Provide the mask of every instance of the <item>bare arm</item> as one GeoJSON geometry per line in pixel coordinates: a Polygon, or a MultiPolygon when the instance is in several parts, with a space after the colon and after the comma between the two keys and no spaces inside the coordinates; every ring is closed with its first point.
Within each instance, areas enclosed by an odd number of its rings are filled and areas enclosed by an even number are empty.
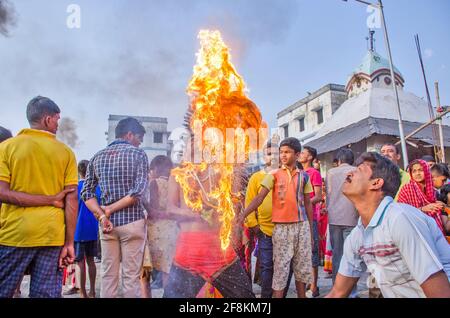
{"type": "Polygon", "coordinates": [[[330,292],[326,297],[327,298],[345,298],[349,296],[353,288],[356,284],[358,282],[359,278],[345,276],[338,273],[336,277],[336,280],[331,291],[330,292]]]}
{"type": "MultiPolygon", "coordinates": [[[[66,266],[73,263],[75,259],[74,242],[74,236],[78,213],[78,196],[77,191],[71,191],[65,198],[65,207],[64,211],[65,217],[65,243],[62,250],[60,254],[59,263],[60,267],[66,266]]],[[[64,188],[67,189],[72,189],[76,190],[77,186],[71,185],[64,188]]]]}
{"type": "Polygon", "coordinates": [[[444,226],[444,229],[447,231],[445,232],[450,232],[450,218],[449,220],[448,216],[441,215],[441,219],[444,226]]]}
{"type": "Polygon", "coordinates": [[[199,216],[188,208],[181,208],[179,200],[180,196],[180,188],[174,177],[170,176],[168,183],[168,195],[167,210],[179,221],[197,220],[201,220],[200,216],[199,216]]]}
{"type": "Polygon", "coordinates": [[[429,298],[450,298],[450,284],[447,275],[443,271],[439,271],[431,276],[421,284],[421,286],[425,294],[429,298]]]}
{"type": "Polygon", "coordinates": [[[102,232],[104,233],[108,233],[112,231],[113,227],[112,223],[111,223],[106,215],[105,210],[104,212],[98,203],[96,196],[85,201],[85,204],[90,211],[94,214],[95,218],[99,220],[102,228],[102,232]]]}
{"type": "MultiPolygon", "coordinates": [[[[74,234],[77,221],[78,211],[78,196],[77,191],[71,191],[65,198],[65,210],[64,208],[65,216],[66,231],[65,242],[73,245],[74,239],[74,234]]],[[[76,190],[78,186],[72,185],[74,186],[68,186],[64,189],[71,189],[76,190]]]]}
{"type": "Polygon", "coordinates": [[[178,219],[176,215],[175,216],[170,213],[166,210],[166,211],[159,209],[159,192],[157,183],[155,180],[151,180],[146,191],[142,197],[143,198],[142,202],[145,209],[148,213],[150,219],[162,219],[160,218],[169,219],[178,219]]]}
{"type": "Polygon", "coordinates": [[[76,195],[76,188],[67,188],[62,191],[56,195],[49,196],[43,195],[37,195],[14,191],[10,190],[10,184],[4,181],[0,181],[0,202],[23,207],[51,206],[59,208],[64,208],[64,199],[68,192],[69,193],[75,191],[76,195]]]}
{"type": "Polygon", "coordinates": [[[315,186],[313,187],[315,196],[311,199],[311,204],[314,205],[321,202],[322,200],[322,187],[320,186],[315,186]]]}
{"type": "Polygon", "coordinates": [[[262,204],[265,198],[271,190],[270,190],[265,187],[261,187],[260,191],[249,204],[245,209],[241,217],[242,221],[251,213],[254,211],[256,211],[258,207],[262,204]]]}
{"type": "Polygon", "coordinates": [[[107,206],[101,208],[104,210],[106,216],[109,218],[111,214],[124,209],[137,203],[139,198],[128,195],[119,200],[107,206]]]}

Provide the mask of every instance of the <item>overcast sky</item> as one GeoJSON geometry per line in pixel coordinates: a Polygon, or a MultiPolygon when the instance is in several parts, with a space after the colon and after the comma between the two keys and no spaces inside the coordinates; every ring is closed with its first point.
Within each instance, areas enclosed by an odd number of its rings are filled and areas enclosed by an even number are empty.
{"type": "MultiPolygon", "coordinates": [[[[110,0],[9,0],[9,7],[13,9],[13,19],[3,19],[0,9],[0,125],[11,129],[14,134],[28,125],[25,116],[26,105],[33,96],[40,95],[51,97],[62,109],[62,117],[69,117],[75,122],[78,142],[74,149],[78,160],[87,159],[106,145],[107,118],[109,114],[168,117],[169,131],[181,125],[188,101],[185,90],[193,68],[198,47],[197,34],[201,28],[219,29],[231,50],[232,60],[248,85],[250,98],[258,105],[270,127],[276,127],[276,113],[328,83],[345,84],[349,75],[359,64],[366,52],[367,20],[371,14],[365,6],[354,1],[325,0],[110,0]],[[69,4],[78,4],[81,10],[81,28],[67,28],[68,8],[69,4]]],[[[442,104],[450,105],[450,0],[384,0],[394,62],[405,77],[405,89],[423,97],[425,93],[413,36],[417,32],[420,37],[428,79],[434,104],[433,81],[439,80],[442,104]]],[[[376,32],[376,50],[386,57],[381,29],[376,32]]]]}

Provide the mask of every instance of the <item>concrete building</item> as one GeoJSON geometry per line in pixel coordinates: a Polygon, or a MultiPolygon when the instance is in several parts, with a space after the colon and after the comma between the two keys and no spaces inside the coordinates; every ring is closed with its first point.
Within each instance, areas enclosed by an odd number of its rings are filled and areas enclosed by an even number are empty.
{"type": "MultiPolygon", "coordinates": [[[[374,50],[372,41],[372,45],[357,68],[352,72],[345,86],[329,84],[284,110],[278,114],[278,124],[281,136],[289,135],[300,139],[303,144],[316,148],[324,170],[330,168],[334,157],[335,151],[342,147],[349,147],[355,152],[355,158],[365,151],[379,151],[383,143],[396,143],[399,139],[399,133],[397,109],[388,60],[380,55],[374,50]],[[322,106],[323,112],[323,122],[319,124],[317,112],[322,106]],[[298,118],[305,118],[304,130],[299,129],[298,118]]],[[[394,67],[395,79],[398,91],[405,135],[407,135],[430,120],[428,105],[424,99],[404,90],[405,80],[398,69],[394,67]]],[[[433,146],[438,144],[439,140],[435,135],[431,125],[408,140],[408,156],[410,161],[426,154],[434,155],[433,146]]],[[[443,133],[447,159],[450,154],[450,121],[448,117],[443,119],[443,133]]]]}
{"type": "Polygon", "coordinates": [[[296,137],[303,143],[313,138],[316,134],[331,118],[334,113],[341,105],[345,101],[347,97],[345,86],[336,84],[328,84],[298,101],[292,105],[277,114],[277,118],[279,130],[279,135],[282,139],[288,137],[296,137]]]}
{"type": "Polygon", "coordinates": [[[168,123],[167,118],[157,117],[130,116],[114,115],[109,115],[108,124],[109,128],[107,133],[108,139],[108,144],[115,140],[115,128],[120,120],[128,117],[132,117],[140,121],[146,130],[143,142],[140,146],[146,153],[150,162],[156,155],[170,155],[171,143],[167,140],[170,134],[167,130],[167,125],[168,123]]]}

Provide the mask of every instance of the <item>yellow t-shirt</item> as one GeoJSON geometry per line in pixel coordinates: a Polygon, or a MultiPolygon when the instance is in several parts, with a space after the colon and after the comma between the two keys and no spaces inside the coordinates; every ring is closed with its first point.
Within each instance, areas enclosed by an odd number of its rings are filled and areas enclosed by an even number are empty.
{"type": "MultiPolygon", "coordinates": [[[[55,135],[44,131],[32,129],[24,129],[15,137],[7,140],[0,144],[0,180],[9,183],[11,190],[30,194],[55,195],[69,185],[78,185],[77,166],[75,156],[71,149],[60,141],[56,140],[55,135]]],[[[65,237],[65,219],[63,210],[51,206],[33,207],[21,207],[3,203],[0,212],[0,245],[19,247],[60,246],[64,245],[65,237]]]]}
{"type": "Polygon", "coordinates": [[[406,184],[410,182],[410,174],[405,171],[401,169],[398,170],[400,170],[401,182],[399,189],[394,199],[394,201],[397,201],[398,199],[399,194],[402,187],[406,184]]]}
{"type": "MultiPolygon", "coordinates": [[[[256,218],[256,214],[257,213],[253,212],[247,216],[245,224],[248,227],[253,227],[259,224],[261,231],[268,236],[272,236],[274,225],[272,222],[272,192],[270,191],[262,203],[257,210],[258,212],[258,218],[256,218]]],[[[262,186],[261,187],[261,183],[267,173],[263,169],[253,174],[249,180],[246,192],[245,203],[246,208],[260,191],[262,186]]]]}

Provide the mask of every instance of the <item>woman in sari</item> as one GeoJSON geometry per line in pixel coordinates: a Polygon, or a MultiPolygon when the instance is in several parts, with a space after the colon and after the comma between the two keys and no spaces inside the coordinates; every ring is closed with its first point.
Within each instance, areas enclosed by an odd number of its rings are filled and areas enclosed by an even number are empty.
{"type": "Polygon", "coordinates": [[[398,198],[398,203],[405,203],[414,206],[435,220],[441,231],[445,234],[443,224],[440,216],[441,212],[445,205],[441,202],[436,200],[436,192],[433,187],[432,175],[431,174],[430,169],[426,162],[422,160],[415,160],[410,163],[408,170],[411,178],[410,182],[404,185],[401,189],[398,198]]]}

